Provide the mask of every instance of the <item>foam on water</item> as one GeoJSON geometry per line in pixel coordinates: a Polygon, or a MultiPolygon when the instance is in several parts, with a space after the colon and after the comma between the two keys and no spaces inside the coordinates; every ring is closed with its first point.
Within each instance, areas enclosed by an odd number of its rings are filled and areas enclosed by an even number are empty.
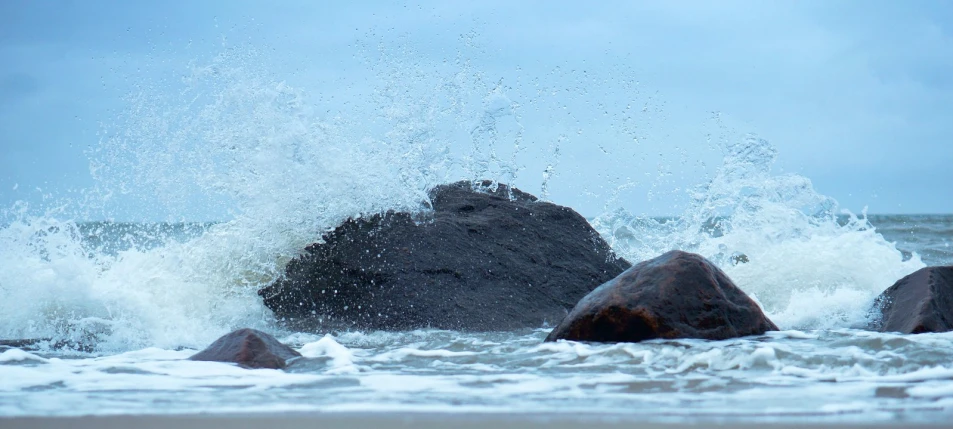
{"type": "Polygon", "coordinates": [[[293,362],[287,371],[242,369],[230,364],[184,360],[193,350],[172,351],[152,348],[105,357],[81,359],[46,358],[17,350],[0,353],[0,369],[6,376],[0,379],[0,415],[52,414],[56,415],[263,411],[336,411],[521,412],[618,414],[649,420],[715,418],[766,419],[791,418],[876,420],[888,418],[938,420],[949,416],[949,387],[953,372],[946,364],[952,359],[953,339],[949,333],[908,336],[848,330],[775,332],[765,336],[721,341],[681,340],[624,344],[542,343],[546,330],[511,333],[463,333],[448,331],[417,331],[401,333],[349,333],[319,338],[298,333],[283,340],[296,341],[304,357],[293,362]]]}

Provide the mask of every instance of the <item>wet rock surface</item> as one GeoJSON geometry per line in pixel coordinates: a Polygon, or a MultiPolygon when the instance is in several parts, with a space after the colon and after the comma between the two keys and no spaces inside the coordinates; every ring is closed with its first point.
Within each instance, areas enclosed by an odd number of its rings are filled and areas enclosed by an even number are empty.
{"type": "Polygon", "coordinates": [[[929,332],[944,332],[953,330],[953,266],[925,267],[899,280],[879,296],[872,311],[879,311],[883,316],[871,327],[882,332],[898,332],[906,334],[915,334],[929,332]]]}
{"type": "Polygon", "coordinates": [[[296,329],[312,330],[333,329],[391,330],[426,328],[490,331],[540,327],[557,323],[588,292],[627,269],[631,264],[615,256],[608,245],[581,215],[569,208],[538,201],[536,197],[505,185],[494,187],[487,181],[476,184],[461,182],[435,187],[430,194],[433,210],[428,220],[415,220],[410,213],[396,212],[349,220],[306,249],[306,253],[290,262],[283,277],[259,292],[266,304],[282,322],[296,329]]]}
{"type": "Polygon", "coordinates": [[[635,342],[652,339],[696,338],[717,340],[759,334],[778,329],[763,313],[756,303],[735,285],[718,267],[699,255],[680,251],[673,251],[640,263],[599,287],[580,301],[571,312],[545,339],[551,342],[560,339],[599,342],[635,342]]]}
{"type": "Polygon", "coordinates": [[[254,329],[244,328],[232,332],[218,339],[205,349],[190,357],[189,360],[202,361],[233,362],[247,368],[261,368],[280,369],[285,368],[290,360],[302,356],[298,352],[281,343],[271,335],[254,329]]]}

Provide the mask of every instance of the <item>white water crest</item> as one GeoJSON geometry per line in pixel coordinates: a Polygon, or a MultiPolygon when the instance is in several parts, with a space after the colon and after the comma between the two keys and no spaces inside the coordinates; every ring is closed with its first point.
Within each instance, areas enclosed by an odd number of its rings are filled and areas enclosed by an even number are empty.
{"type": "Polygon", "coordinates": [[[621,255],[634,262],[654,257],[668,250],[677,249],[699,253],[715,262],[747,293],[760,303],[771,319],[783,329],[826,329],[864,326],[868,321],[868,313],[876,296],[900,278],[924,266],[916,252],[907,260],[894,244],[885,240],[867,220],[846,210],[839,211],[836,200],[816,192],[809,178],[793,174],[776,174],[771,171],[778,152],[769,142],[753,135],[723,144],[723,164],[710,182],[691,191],[692,203],[682,216],[672,219],[657,219],[633,216],[622,210],[608,213],[594,220],[594,225],[621,255]]]}
{"type": "Polygon", "coordinates": [[[437,184],[469,177],[514,178],[519,169],[503,155],[519,153],[519,128],[503,88],[496,84],[487,90],[463,71],[445,76],[385,55],[375,63],[380,81],[368,104],[356,107],[347,114],[320,115],[307,95],[262,70],[263,60],[253,49],[229,49],[205,65],[192,65],[182,80],[145,84],[127,98],[128,108],[103,134],[100,143],[90,153],[90,170],[99,185],[84,192],[84,198],[39,214],[22,203],[5,212],[0,237],[0,314],[4,315],[0,338],[43,338],[115,351],[152,347],[197,347],[234,328],[244,326],[273,328],[271,312],[263,307],[256,291],[275,279],[289,259],[346,218],[390,210],[427,211],[427,191],[437,184]],[[198,233],[184,238],[158,232],[153,246],[136,245],[129,236],[99,237],[91,244],[76,221],[91,215],[130,215],[126,204],[141,208],[131,215],[176,222],[202,216],[228,220],[207,225],[198,233]],[[472,146],[464,155],[450,155],[448,142],[462,137],[472,146]],[[514,148],[499,148],[503,140],[514,141],[514,148]]]}

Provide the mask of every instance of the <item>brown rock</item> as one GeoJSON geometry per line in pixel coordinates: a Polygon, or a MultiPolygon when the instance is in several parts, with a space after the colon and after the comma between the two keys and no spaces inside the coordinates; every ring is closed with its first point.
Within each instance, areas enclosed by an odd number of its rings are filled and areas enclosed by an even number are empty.
{"type": "Polygon", "coordinates": [[[244,328],[232,332],[218,339],[205,349],[189,358],[190,360],[201,361],[234,362],[245,368],[260,368],[281,369],[285,367],[290,360],[301,356],[298,352],[281,343],[271,335],[254,329],[244,328]]]}
{"type": "Polygon", "coordinates": [[[717,340],[750,335],[758,335],[770,330],[778,329],[763,313],[756,303],[735,285],[718,267],[699,255],[680,251],[671,251],[653,259],[639,263],[585,296],[572,311],[547,337],[545,341],[566,340],[605,342],[635,342],[652,339],[696,338],[717,340]]]}
{"type": "Polygon", "coordinates": [[[874,310],[880,309],[883,318],[874,327],[883,332],[898,332],[908,334],[914,334],[928,332],[944,332],[953,330],[953,265],[942,267],[925,267],[901,279],[882,293],[876,301],[874,310]]]}

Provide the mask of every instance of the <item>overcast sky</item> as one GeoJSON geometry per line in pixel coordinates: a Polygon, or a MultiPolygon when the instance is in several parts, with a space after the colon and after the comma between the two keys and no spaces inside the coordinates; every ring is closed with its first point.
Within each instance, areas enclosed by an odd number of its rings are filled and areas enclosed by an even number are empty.
{"type": "MultiPolygon", "coordinates": [[[[502,81],[507,99],[520,106],[521,143],[529,147],[517,184],[539,193],[545,164],[556,162],[550,198],[592,216],[601,211],[623,177],[638,177],[638,185],[618,197],[629,210],[651,214],[677,214],[687,186],[696,185],[718,166],[720,155],[709,140],[753,132],[775,144],[780,156],[774,170],[809,177],[817,190],[856,212],[868,205],[872,213],[952,213],[953,204],[953,1],[802,1],[566,2],[540,1],[418,2],[216,1],[0,1],[0,208],[22,200],[39,206],[45,194],[59,200],[98,185],[90,172],[89,153],[99,147],[104,128],[123,126],[124,96],[149,84],[181,76],[190,65],[208,63],[227,46],[253,46],[270,78],[301,88],[322,106],[363,102],[384,73],[370,57],[381,54],[438,71],[445,63],[494,83],[502,81]],[[558,133],[568,136],[557,159],[545,160],[558,133]],[[639,114],[623,113],[634,102],[639,114]],[[627,137],[640,136],[637,146],[627,137]]],[[[221,215],[200,207],[181,216],[207,219],[221,215]]],[[[513,137],[516,128],[502,126],[503,140],[513,137]]],[[[122,203],[148,206],[149,196],[122,203]]]]}

